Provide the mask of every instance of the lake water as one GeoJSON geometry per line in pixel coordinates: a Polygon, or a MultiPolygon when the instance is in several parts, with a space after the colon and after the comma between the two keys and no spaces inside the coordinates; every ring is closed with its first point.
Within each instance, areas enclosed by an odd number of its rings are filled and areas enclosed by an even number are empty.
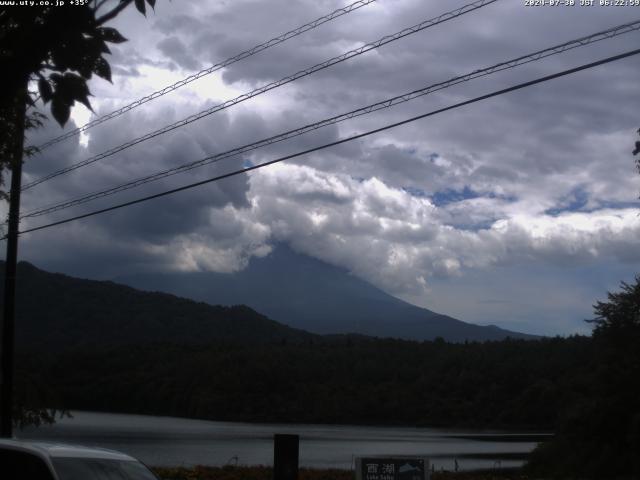
{"type": "Polygon", "coordinates": [[[352,468],[355,456],[386,455],[417,455],[429,457],[437,470],[453,470],[456,460],[460,470],[500,467],[504,468],[520,466],[530,451],[547,436],[541,434],[465,431],[419,428],[322,425],[257,424],[207,421],[179,418],[80,412],[73,412],[73,418],[64,418],[54,425],[37,428],[31,427],[17,433],[19,438],[55,441],[103,447],[123,451],[152,466],[206,465],[219,466],[229,464],[250,465],[273,465],[273,435],[277,433],[300,434],[300,466],[322,468],[352,468]]]}

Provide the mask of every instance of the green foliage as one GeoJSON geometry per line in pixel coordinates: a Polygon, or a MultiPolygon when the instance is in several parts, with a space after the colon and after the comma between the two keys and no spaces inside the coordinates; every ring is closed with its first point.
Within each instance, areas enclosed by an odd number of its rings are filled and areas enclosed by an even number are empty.
{"type": "MultiPolygon", "coordinates": [[[[271,480],[273,476],[273,468],[264,466],[255,466],[249,467],[237,466],[213,467],[197,466],[192,468],[154,468],[155,473],[162,479],[171,480],[271,480]]],[[[431,475],[432,480],[527,480],[525,476],[505,470],[501,470],[488,472],[436,472],[431,475]]],[[[335,469],[318,469],[300,468],[298,480],[355,480],[354,471],[335,469]]]]}
{"type": "MultiPolygon", "coordinates": [[[[116,5],[109,3],[111,9],[100,15],[99,11],[107,2],[95,0],[69,8],[61,8],[54,6],[36,6],[32,8],[6,7],[0,13],[0,125],[0,186],[3,171],[10,166],[7,159],[12,158],[11,147],[24,132],[24,126],[17,125],[18,109],[24,108],[24,102],[30,107],[35,107],[36,93],[31,91],[25,98],[24,91],[30,81],[36,82],[39,95],[44,104],[50,103],[51,114],[61,126],[69,119],[71,108],[78,101],[91,110],[87,81],[95,74],[111,82],[111,69],[104,55],[110,53],[107,43],[120,43],[126,40],[116,29],[102,26],[114,18],[134,0],[120,0],[116,5]],[[23,103],[22,107],[16,104],[16,99],[23,103]]],[[[145,15],[145,0],[135,0],[135,7],[145,15]]],[[[146,0],[152,8],[156,0],[146,0]]]]}
{"type": "Polygon", "coordinates": [[[38,370],[30,371],[25,371],[20,365],[16,373],[16,377],[20,379],[14,387],[14,411],[13,413],[14,427],[21,428],[31,425],[37,426],[44,425],[49,425],[55,423],[56,419],[71,415],[66,409],[60,409],[48,408],[48,403],[56,395],[47,388],[47,380],[42,376],[42,372],[38,370]]]}
{"type": "MultiPolygon", "coordinates": [[[[273,468],[264,466],[240,467],[233,466],[217,467],[196,466],[192,468],[178,467],[180,468],[154,468],[155,473],[163,479],[180,480],[272,480],[273,478],[273,468]]],[[[335,469],[316,469],[300,468],[298,476],[299,480],[354,480],[354,475],[352,471],[335,469]]]]}
{"type": "Polygon", "coordinates": [[[615,342],[620,341],[622,336],[627,336],[630,332],[635,334],[640,327],[640,276],[638,276],[634,285],[627,284],[626,282],[621,282],[621,292],[613,293],[608,293],[608,302],[602,302],[598,301],[594,307],[594,310],[597,317],[592,321],[595,325],[594,334],[600,336],[608,337],[615,342]]]}
{"type": "Polygon", "coordinates": [[[109,282],[90,281],[45,272],[23,262],[18,265],[20,284],[17,300],[17,347],[22,353],[16,362],[18,387],[29,393],[31,408],[54,407],[167,415],[224,420],[331,423],[397,424],[432,426],[523,427],[552,430],[567,405],[573,404],[590,389],[594,370],[592,342],[588,338],[549,339],[537,341],[512,340],[486,343],[450,344],[441,339],[423,343],[356,336],[318,336],[279,324],[246,307],[217,307],[160,293],[143,292],[109,282]],[[26,388],[25,383],[38,386],[37,390],[26,388]]]}
{"type": "Polygon", "coordinates": [[[594,320],[592,379],[587,390],[576,401],[561,419],[557,435],[554,441],[540,447],[533,455],[530,465],[531,472],[542,474],[551,474],[561,478],[638,478],[640,474],[640,364],[640,277],[636,277],[635,284],[622,283],[620,292],[608,294],[608,302],[597,302],[594,309],[597,316],[594,320]]]}
{"type": "Polygon", "coordinates": [[[19,359],[25,372],[41,372],[52,395],[48,404],[73,409],[164,415],[231,421],[404,425],[552,429],[563,410],[585,387],[579,379],[588,379],[589,339],[581,338],[458,344],[419,343],[399,340],[334,337],[313,342],[245,344],[239,343],[213,343],[206,345],[177,345],[165,344],[72,350],[47,355],[38,360],[26,354],[19,359]]]}
{"type": "MultiPolygon", "coordinates": [[[[70,8],[37,5],[30,8],[5,6],[0,13],[0,188],[4,185],[4,170],[20,167],[24,157],[37,153],[38,149],[32,146],[23,147],[24,131],[41,126],[45,117],[42,113],[28,110],[36,106],[37,93],[29,91],[30,82],[36,83],[40,98],[44,104],[50,103],[52,116],[63,126],[68,119],[72,107],[77,100],[91,110],[87,82],[94,74],[111,81],[110,66],[102,55],[110,52],[106,42],[117,43],[126,40],[115,29],[101,26],[116,16],[133,1],[122,0],[101,16],[96,16],[98,10],[108,2],[96,0],[70,8]]],[[[53,423],[57,414],[62,415],[66,412],[33,406],[34,398],[25,387],[30,384],[22,379],[23,391],[18,393],[15,403],[17,411],[14,417],[18,425],[53,423]]],[[[144,14],[144,2],[136,1],[136,7],[144,14]]],[[[8,196],[5,191],[0,190],[0,199],[7,200],[8,196]]],[[[155,6],[155,0],[146,0],[151,7],[155,6]]]]}

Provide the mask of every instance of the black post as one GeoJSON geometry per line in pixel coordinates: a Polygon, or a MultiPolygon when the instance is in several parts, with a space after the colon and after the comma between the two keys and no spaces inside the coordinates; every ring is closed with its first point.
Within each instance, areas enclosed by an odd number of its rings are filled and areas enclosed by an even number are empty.
{"type": "Polygon", "coordinates": [[[290,434],[276,434],[274,437],[274,480],[298,480],[299,449],[299,436],[290,434]]]}
{"type": "Polygon", "coordinates": [[[27,87],[26,82],[23,89],[15,100],[15,126],[14,130],[15,140],[11,161],[11,184],[8,223],[6,260],[5,265],[2,332],[1,379],[0,392],[0,436],[10,438],[13,434],[13,388],[14,354],[15,298],[18,237],[22,167],[22,156],[24,145],[24,135],[27,87]]]}

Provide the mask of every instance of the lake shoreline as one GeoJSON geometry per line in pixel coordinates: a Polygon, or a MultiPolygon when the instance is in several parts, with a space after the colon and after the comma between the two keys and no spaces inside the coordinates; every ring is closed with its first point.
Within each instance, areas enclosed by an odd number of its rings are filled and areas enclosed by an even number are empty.
{"type": "MultiPolygon", "coordinates": [[[[252,421],[244,420],[186,417],[139,412],[79,410],[65,410],[65,417],[68,413],[73,418],[73,413],[122,416],[146,416],[171,420],[179,420],[237,424],[244,425],[259,425],[263,426],[276,425],[285,425],[289,427],[322,426],[342,427],[347,428],[355,427],[421,429],[446,430],[452,432],[451,437],[464,439],[486,434],[488,440],[492,434],[507,435],[513,435],[513,441],[527,441],[538,436],[551,438],[555,433],[551,431],[527,426],[489,426],[479,427],[471,425],[428,425],[422,424],[380,423],[376,424],[368,423],[338,423],[324,422],[320,419],[315,422],[307,422],[258,420],[252,421]],[[473,430],[474,434],[468,435],[469,431],[473,430]],[[528,432],[523,434],[522,430],[528,432]]],[[[60,417],[57,421],[64,418],[60,417]]]]}
{"type": "MultiPolygon", "coordinates": [[[[197,466],[192,468],[178,467],[173,468],[161,467],[152,467],[153,471],[163,480],[273,480],[273,468],[268,466],[233,466],[217,467],[197,466]]],[[[523,472],[521,468],[505,468],[503,469],[481,469],[461,472],[443,471],[436,471],[431,474],[431,480],[524,480],[528,478],[523,472]]],[[[298,480],[355,480],[355,474],[353,470],[335,469],[299,468],[298,480]]]]}
{"type": "Polygon", "coordinates": [[[73,418],[65,418],[53,425],[21,430],[17,436],[26,440],[56,442],[105,448],[125,452],[152,466],[171,468],[177,466],[193,468],[198,465],[221,467],[228,465],[271,465],[273,460],[273,440],[275,434],[291,434],[300,436],[300,467],[319,469],[351,469],[355,458],[370,455],[421,456],[430,458],[436,470],[453,470],[456,464],[463,471],[492,468],[509,468],[522,466],[533,449],[549,437],[525,432],[509,432],[433,429],[409,427],[392,428],[384,426],[353,426],[322,424],[260,424],[206,421],[173,417],[159,417],[76,411],[73,418]]]}

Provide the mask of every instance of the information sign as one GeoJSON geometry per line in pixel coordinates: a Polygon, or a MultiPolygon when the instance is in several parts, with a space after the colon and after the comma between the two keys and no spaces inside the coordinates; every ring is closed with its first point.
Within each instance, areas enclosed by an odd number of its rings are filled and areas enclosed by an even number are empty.
{"type": "Polygon", "coordinates": [[[360,457],[356,458],[356,480],[429,480],[429,460],[423,457],[376,456],[370,457],[360,457]]]}

